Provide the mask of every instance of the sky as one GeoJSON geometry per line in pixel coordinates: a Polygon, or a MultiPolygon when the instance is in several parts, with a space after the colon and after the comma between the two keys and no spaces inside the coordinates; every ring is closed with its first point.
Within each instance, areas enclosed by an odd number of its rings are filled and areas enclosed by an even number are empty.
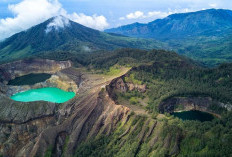
{"type": "Polygon", "coordinates": [[[106,29],[115,27],[136,22],[145,23],[152,21],[156,19],[163,18],[171,14],[178,13],[192,12],[195,11],[213,8],[228,9],[232,9],[232,0],[0,0],[0,41],[14,34],[27,29],[48,19],[54,16],[62,15],[74,21],[89,27],[102,31],[106,29]]]}

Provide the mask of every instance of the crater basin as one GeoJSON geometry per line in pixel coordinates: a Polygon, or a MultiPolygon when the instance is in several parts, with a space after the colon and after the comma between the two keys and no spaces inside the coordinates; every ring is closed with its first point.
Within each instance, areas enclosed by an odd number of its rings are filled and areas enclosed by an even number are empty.
{"type": "Polygon", "coordinates": [[[34,74],[33,73],[19,77],[17,77],[14,79],[9,81],[8,84],[9,85],[17,86],[28,85],[33,85],[40,82],[44,82],[45,81],[51,77],[51,74],[44,73],[34,74]]]}
{"type": "Polygon", "coordinates": [[[177,117],[183,120],[197,120],[202,122],[206,121],[210,121],[214,119],[214,116],[211,114],[204,112],[193,110],[191,111],[175,112],[170,115],[174,115],[172,116],[177,117]]]}
{"type": "Polygon", "coordinates": [[[33,89],[23,92],[15,94],[16,95],[11,96],[11,99],[16,100],[14,101],[25,102],[42,101],[46,101],[56,103],[63,103],[75,97],[75,93],[73,92],[67,92],[58,88],[54,88],[48,87],[49,88],[45,88],[33,89]]]}

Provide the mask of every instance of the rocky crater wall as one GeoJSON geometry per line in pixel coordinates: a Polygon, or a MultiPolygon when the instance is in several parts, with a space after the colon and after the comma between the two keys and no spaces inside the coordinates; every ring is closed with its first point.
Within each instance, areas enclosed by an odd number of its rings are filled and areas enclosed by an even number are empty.
{"type": "Polygon", "coordinates": [[[71,67],[72,65],[70,61],[56,61],[44,59],[28,59],[26,60],[22,60],[6,64],[0,65],[0,92],[4,94],[8,97],[17,93],[32,89],[48,87],[56,87],[62,89],[66,91],[72,91],[76,93],[77,93],[78,89],[78,85],[71,79],[65,74],[61,72],[63,70],[71,67]],[[43,82],[38,83],[33,85],[15,86],[9,86],[7,85],[8,81],[13,79],[16,77],[18,77],[29,74],[31,73],[47,73],[52,74],[51,78],[43,82]]]}
{"type": "Polygon", "coordinates": [[[21,92],[32,89],[47,87],[55,87],[60,88],[66,91],[72,91],[76,93],[79,89],[77,83],[71,79],[66,73],[61,72],[61,70],[66,70],[71,66],[71,62],[67,61],[61,62],[49,60],[43,60],[38,59],[34,60],[24,60],[6,64],[0,66],[0,74],[4,71],[4,75],[0,75],[1,78],[7,79],[0,83],[0,123],[15,123],[20,124],[36,119],[44,117],[53,116],[59,105],[54,103],[46,102],[42,101],[34,102],[17,102],[10,99],[9,97],[16,93],[21,92]],[[30,85],[24,86],[9,86],[5,84],[8,80],[12,79],[16,76],[20,76],[25,75],[30,73],[50,73],[52,74],[51,78],[43,82],[39,83],[29,86],[30,85]]]}
{"type": "Polygon", "coordinates": [[[17,93],[26,91],[31,89],[35,89],[49,87],[54,87],[59,88],[66,91],[77,93],[78,89],[78,85],[72,80],[67,76],[64,74],[60,72],[58,72],[54,74],[49,79],[43,82],[37,83],[33,85],[15,86],[5,86],[5,94],[9,97],[17,93]]]}
{"type": "Polygon", "coordinates": [[[70,61],[58,61],[43,59],[28,59],[26,60],[21,60],[14,62],[9,63],[0,65],[0,82],[2,82],[5,84],[7,84],[9,80],[11,80],[17,77],[25,75],[32,73],[46,73],[53,74],[63,69],[65,69],[71,67],[72,65],[70,61]]]}
{"type": "Polygon", "coordinates": [[[213,109],[212,111],[212,106],[215,105],[222,108],[223,109],[231,111],[231,105],[224,104],[213,100],[211,97],[173,97],[164,101],[159,105],[159,109],[160,113],[170,113],[182,111],[197,110],[205,112],[213,113],[217,114],[213,109]]]}

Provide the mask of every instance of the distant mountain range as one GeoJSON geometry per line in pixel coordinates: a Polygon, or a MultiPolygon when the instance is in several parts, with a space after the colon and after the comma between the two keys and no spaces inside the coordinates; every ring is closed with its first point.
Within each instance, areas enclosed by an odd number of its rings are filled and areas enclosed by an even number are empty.
{"type": "Polygon", "coordinates": [[[192,37],[202,35],[215,35],[215,33],[219,34],[227,29],[232,27],[232,11],[228,10],[221,10],[212,9],[206,10],[196,12],[176,14],[171,15],[163,19],[159,19],[151,22],[147,24],[136,23],[111,29],[105,30],[105,32],[115,33],[129,36],[140,37],[159,39],[163,40],[173,38],[179,38],[192,37]]]}
{"type": "Polygon", "coordinates": [[[144,49],[163,48],[162,43],[154,40],[148,39],[140,39],[122,36],[115,34],[110,33],[110,34],[98,31],[84,26],[70,20],[62,16],[58,16],[50,19],[42,23],[22,32],[16,34],[11,37],[0,43],[0,63],[6,62],[23,58],[37,55],[42,54],[54,53],[54,51],[62,51],[71,53],[75,54],[80,53],[88,53],[100,50],[112,50],[118,48],[140,48],[144,49]]]}
{"type": "Polygon", "coordinates": [[[214,9],[205,10],[196,12],[176,14],[171,15],[163,19],[159,19],[146,24],[136,23],[111,29],[105,30],[105,32],[114,33],[123,35],[127,36],[145,38],[150,38],[162,41],[168,43],[173,50],[197,60],[203,61],[206,65],[216,65],[222,62],[232,61],[232,55],[231,51],[232,43],[231,37],[232,31],[232,10],[214,9]]]}
{"type": "Polygon", "coordinates": [[[33,56],[43,56],[62,60],[67,59],[78,54],[85,54],[107,50],[113,50],[119,48],[159,49],[165,49],[175,51],[181,54],[201,62],[207,66],[214,66],[226,62],[232,62],[232,11],[220,9],[210,9],[201,11],[188,13],[174,14],[162,19],[156,20],[147,24],[136,23],[111,29],[106,30],[102,32],[86,27],[61,16],[54,17],[44,22],[29,29],[14,35],[0,43],[0,63],[7,62],[33,56]]]}

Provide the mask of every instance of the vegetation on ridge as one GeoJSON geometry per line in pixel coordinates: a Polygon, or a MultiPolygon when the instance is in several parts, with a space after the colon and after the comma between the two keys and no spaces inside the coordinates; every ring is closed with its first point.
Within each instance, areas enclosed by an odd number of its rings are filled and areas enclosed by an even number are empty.
{"type": "Polygon", "coordinates": [[[106,30],[106,32],[116,33],[128,36],[144,38],[152,38],[167,43],[169,48],[179,53],[192,58],[192,59],[203,62],[206,66],[213,66],[218,65],[221,63],[230,62],[232,61],[231,48],[232,42],[231,38],[232,24],[232,10],[214,9],[209,9],[196,12],[176,14],[171,15],[163,19],[159,19],[146,24],[136,23],[112,29],[106,30]]]}
{"type": "Polygon", "coordinates": [[[133,117],[141,127],[135,127],[139,131],[134,130],[127,133],[123,139],[120,138],[127,130],[129,126],[134,126],[129,123],[124,125],[118,126],[116,131],[108,136],[100,136],[83,143],[77,147],[76,156],[152,156],[204,156],[228,156],[232,154],[230,140],[232,137],[231,125],[232,127],[231,113],[218,106],[211,109],[223,116],[220,119],[216,118],[212,121],[203,122],[197,121],[183,121],[168,115],[159,119],[158,106],[163,100],[174,96],[191,97],[206,96],[218,101],[230,104],[232,103],[231,95],[232,87],[232,64],[224,64],[218,67],[209,69],[204,68],[185,58],[180,56],[173,52],[169,52],[160,50],[145,51],[130,49],[121,49],[105,55],[96,54],[93,58],[89,57],[84,65],[96,69],[107,69],[115,65],[128,66],[133,66],[132,70],[125,76],[124,81],[139,84],[146,84],[148,89],[146,93],[139,93],[135,91],[125,93],[121,93],[117,96],[123,97],[132,105],[139,105],[145,108],[153,115],[153,119],[158,122],[159,127],[155,128],[155,133],[149,138],[139,144],[139,138],[143,129],[147,127],[146,118],[142,116],[137,116],[133,117]],[[138,100],[146,98],[145,97],[149,98],[148,106],[142,106],[138,100]],[[156,139],[155,143],[151,144],[151,139],[156,139]]]}

